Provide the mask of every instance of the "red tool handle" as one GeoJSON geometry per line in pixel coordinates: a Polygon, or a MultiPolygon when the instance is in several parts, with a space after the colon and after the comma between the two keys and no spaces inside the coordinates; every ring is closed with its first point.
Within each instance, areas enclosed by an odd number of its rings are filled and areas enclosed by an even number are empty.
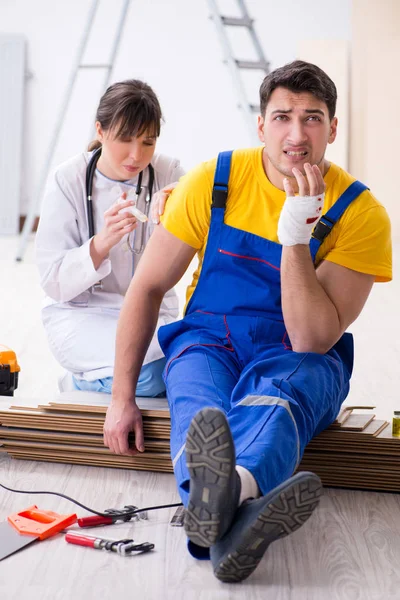
{"type": "Polygon", "coordinates": [[[95,543],[98,538],[91,536],[86,536],[78,535],[71,533],[66,533],[65,538],[66,542],[71,543],[77,545],[85,546],[95,548],[95,543]]]}
{"type": "Polygon", "coordinates": [[[115,520],[111,517],[92,516],[94,517],[88,517],[80,518],[78,519],[78,523],[79,527],[83,528],[88,527],[92,527],[102,525],[106,525],[113,524],[115,520]]]}

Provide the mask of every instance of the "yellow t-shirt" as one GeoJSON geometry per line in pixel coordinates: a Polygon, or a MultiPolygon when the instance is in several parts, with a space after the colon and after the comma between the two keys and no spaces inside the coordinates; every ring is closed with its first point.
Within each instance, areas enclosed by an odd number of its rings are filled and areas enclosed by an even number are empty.
{"type": "MultiPolygon", "coordinates": [[[[384,208],[367,189],[350,205],[320,247],[316,257],[316,265],[322,260],[328,260],[356,271],[373,275],[376,281],[390,281],[392,277],[392,266],[390,220],[384,208]]],[[[284,192],[272,185],[265,174],[262,162],[263,147],[234,151],[231,164],[228,199],[225,214],[225,224],[249,232],[278,243],[277,228],[280,213],[286,196],[284,192]]],[[[211,211],[211,199],[216,163],[216,159],[201,164],[181,178],[179,184],[169,198],[161,221],[166,229],[182,241],[198,250],[199,263],[187,292],[188,302],[197,284],[207,242],[211,211]]],[[[330,167],[324,178],[326,185],[323,213],[324,215],[355,179],[341,168],[331,163],[330,167]]]]}

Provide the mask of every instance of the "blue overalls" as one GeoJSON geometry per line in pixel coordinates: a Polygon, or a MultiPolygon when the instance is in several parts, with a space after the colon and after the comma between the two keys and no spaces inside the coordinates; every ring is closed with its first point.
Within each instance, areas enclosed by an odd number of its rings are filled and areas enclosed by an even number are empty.
{"type": "MultiPolygon", "coordinates": [[[[217,407],[226,412],[236,449],[236,462],[252,473],[263,495],[291,476],[299,463],[308,442],[334,421],[348,392],[353,363],[353,338],[347,332],[326,355],[293,352],[284,324],[281,303],[280,267],[282,245],[224,224],[224,215],[228,192],[231,152],[223,152],[218,158],[214,182],[210,229],[200,277],[183,319],[159,329],[159,341],[167,359],[164,375],[171,416],[171,453],[180,495],[185,506],[188,499],[189,476],[184,453],[187,430],[194,415],[205,406],[217,407]]],[[[323,240],[349,205],[367,187],[355,181],[322,218],[314,231],[310,246],[313,262],[323,240]]]]}

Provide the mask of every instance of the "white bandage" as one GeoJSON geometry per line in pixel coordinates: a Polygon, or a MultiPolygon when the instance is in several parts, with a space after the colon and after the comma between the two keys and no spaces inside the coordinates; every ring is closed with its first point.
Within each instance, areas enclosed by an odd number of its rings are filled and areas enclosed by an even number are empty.
{"type": "MultiPolygon", "coordinates": [[[[148,217],[141,211],[135,206],[122,209],[118,212],[130,212],[134,216],[135,216],[138,221],[144,222],[148,221],[148,217]]],[[[134,190],[130,190],[127,195],[126,201],[120,197],[118,198],[117,203],[121,203],[125,202],[129,200],[136,202],[136,198],[134,190]]],[[[111,191],[121,195],[123,190],[118,186],[114,186],[111,191]]]]}
{"type": "Polygon", "coordinates": [[[299,244],[309,245],[312,231],[322,215],[324,199],[324,194],[320,194],[316,196],[291,196],[287,197],[283,206],[278,223],[278,238],[282,246],[291,246],[299,244]]]}
{"type": "Polygon", "coordinates": [[[128,209],[123,209],[130,212],[131,212],[133,216],[135,216],[138,221],[144,222],[148,221],[148,217],[141,211],[135,206],[131,207],[126,208],[128,209]]]}

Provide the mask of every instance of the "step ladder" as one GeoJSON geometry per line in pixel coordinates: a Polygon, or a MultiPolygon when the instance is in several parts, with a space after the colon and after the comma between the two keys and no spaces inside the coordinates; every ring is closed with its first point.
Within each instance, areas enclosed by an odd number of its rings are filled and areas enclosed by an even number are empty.
{"type": "Polygon", "coordinates": [[[109,82],[122,35],[124,25],[131,0],[123,0],[117,26],[112,44],[109,61],[105,64],[84,64],[82,61],[90,35],[100,0],[93,0],[90,8],[85,26],[77,52],[74,64],[70,76],[64,98],[57,117],[56,123],[46,156],[37,187],[31,201],[28,212],[21,235],[16,257],[16,261],[22,261],[24,253],[38,213],[52,162],[53,157],[59,138],[64,119],[67,112],[74,88],[77,77],[80,70],[87,70],[100,69],[104,70],[103,90],[105,90],[109,82]]]}
{"type": "Polygon", "coordinates": [[[240,107],[246,120],[252,142],[256,141],[258,146],[259,141],[256,135],[256,127],[254,115],[259,112],[259,106],[249,102],[247,95],[246,87],[243,80],[242,73],[246,70],[258,70],[263,72],[264,76],[270,72],[269,65],[254,27],[254,21],[249,15],[244,0],[237,0],[237,2],[241,16],[237,17],[230,17],[224,16],[220,13],[217,0],[208,0],[209,7],[211,12],[211,17],[214,21],[223,50],[224,60],[230,70],[240,107]],[[228,31],[228,27],[237,28],[243,28],[248,31],[256,53],[257,60],[243,60],[235,58],[231,42],[229,38],[228,31]]]}

